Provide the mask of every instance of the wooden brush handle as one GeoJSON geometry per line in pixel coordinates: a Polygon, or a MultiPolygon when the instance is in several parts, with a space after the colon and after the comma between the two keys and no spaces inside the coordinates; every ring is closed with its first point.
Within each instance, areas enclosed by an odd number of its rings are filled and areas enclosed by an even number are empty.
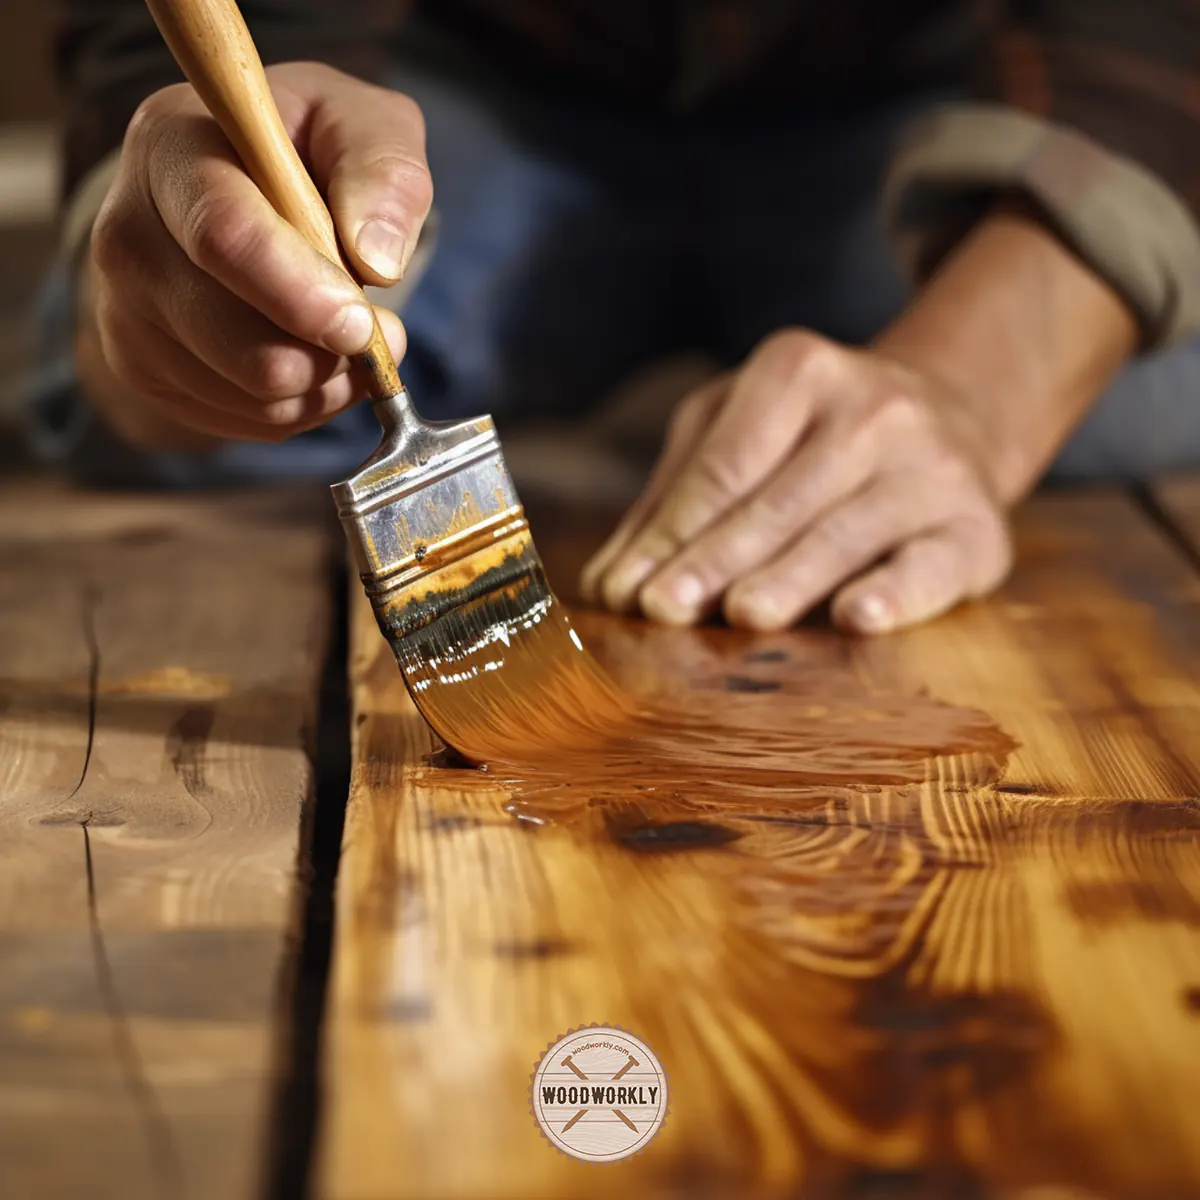
{"type": "MultiPolygon", "coordinates": [[[[246,170],[276,211],[318,250],[354,278],[341,253],[334,224],[325,202],[308,174],[282,122],[255,45],[234,0],[147,0],[147,5],[172,54],[236,150],[246,170]]],[[[370,373],[372,398],[379,400],[397,395],[402,389],[394,360],[377,320],[371,343],[354,361],[370,373]]]]}

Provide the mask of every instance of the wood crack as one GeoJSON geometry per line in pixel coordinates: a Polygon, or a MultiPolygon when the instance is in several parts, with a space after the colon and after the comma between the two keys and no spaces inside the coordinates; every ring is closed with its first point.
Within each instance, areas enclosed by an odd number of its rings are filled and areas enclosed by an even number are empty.
{"type": "MultiPolygon", "coordinates": [[[[148,1080],[118,994],[99,916],[95,872],[89,828],[94,813],[89,812],[79,823],[83,835],[87,893],[89,937],[98,988],[108,1020],[121,1076],[146,1140],[156,1193],[164,1198],[183,1196],[183,1174],[165,1114],[148,1080]]],[[[83,593],[82,626],[89,657],[88,680],[88,727],[84,758],[79,778],[67,799],[79,794],[87,775],[94,747],[101,658],[94,617],[100,601],[100,590],[92,584],[83,593]]]]}
{"type": "MultiPolygon", "coordinates": [[[[88,724],[84,758],[78,780],[66,799],[70,800],[78,794],[82,787],[90,764],[94,744],[100,667],[101,661],[95,625],[95,615],[100,599],[100,590],[96,585],[89,585],[83,593],[81,618],[83,633],[89,656],[88,681],[88,724]]],[[[84,824],[86,839],[86,821],[84,824]]]]}
{"type": "Polygon", "coordinates": [[[156,1193],[163,1198],[178,1198],[184,1195],[182,1168],[166,1116],[148,1079],[130,1029],[129,1021],[120,1001],[106,947],[98,910],[95,870],[88,826],[92,813],[79,822],[83,834],[87,892],[89,935],[98,988],[110,1026],[113,1044],[121,1075],[146,1141],[156,1193]]]}

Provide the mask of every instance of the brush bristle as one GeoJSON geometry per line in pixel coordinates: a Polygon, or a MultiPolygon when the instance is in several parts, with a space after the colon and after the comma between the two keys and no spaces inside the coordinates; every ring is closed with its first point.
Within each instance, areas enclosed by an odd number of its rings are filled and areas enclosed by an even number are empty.
{"type": "Polygon", "coordinates": [[[389,639],[411,695],[429,724],[446,743],[470,760],[480,762],[511,757],[515,750],[538,755],[602,744],[628,723],[630,707],[595,660],[584,649],[562,604],[551,591],[539,560],[520,574],[444,609],[400,638],[389,639]]]}
{"type": "Polygon", "coordinates": [[[628,716],[628,706],[596,662],[587,655],[547,581],[490,418],[445,425],[425,423],[414,412],[406,392],[375,404],[385,433],[379,449],[357,474],[332,489],[363,583],[381,630],[392,648],[412,696],[428,722],[447,744],[474,762],[505,757],[517,749],[533,754],[592,744],[609,736],[628,716]]]}
{"type": "Polygon", "coordinates": [[[466,552],[437,567],[430,567],[411,582],[398,581],[373,601],[382,632],[393,646],[418,630],[435,622],[456,608],[534,577],[546,580],[540,559],[522,519],[518,533],[486,544],[482,550],[466,552]]]}

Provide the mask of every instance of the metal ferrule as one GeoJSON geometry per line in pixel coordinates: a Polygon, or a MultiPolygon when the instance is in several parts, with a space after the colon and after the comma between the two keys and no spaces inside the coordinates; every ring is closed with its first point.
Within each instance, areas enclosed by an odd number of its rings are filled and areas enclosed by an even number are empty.
{"type": "Polygon", "coordinates": [[[331,488],[359,573],[374,605],[449,562],[490,544],[525,525],[520,503],[503,458],[500,443],[490,416],[464,422],[428,423],[416,415],[406,390],[373,405],[385,432],[380,447],[355,475],[331,488]]]}

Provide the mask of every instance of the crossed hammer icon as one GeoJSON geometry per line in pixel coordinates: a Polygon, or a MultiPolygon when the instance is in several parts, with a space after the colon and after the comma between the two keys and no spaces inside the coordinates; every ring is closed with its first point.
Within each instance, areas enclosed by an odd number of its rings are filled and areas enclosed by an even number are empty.
{"type": "MultiPolygon", "coordinates": [[[[640,1065],[638,1060],[627,1052],[628,1062],[612,1075],[610,1081],[619,1081],[630,1070],[635,1066],[640,1065]]],[[[568,1067],[580,1080],[589,1081],[589,1076],[580,1069],[573,1061],[572,1057],[569,1053],[562,1061],[562,1065],[568,1067]]],[[[633,1132],[638,1133],[636,1124],[620,1109],[614,1108],[610,1110],[633,1132]]],[[[562,1127],[564,1133],[573,1127],[589,1110],[581,1109],[562,1127]]]]}

